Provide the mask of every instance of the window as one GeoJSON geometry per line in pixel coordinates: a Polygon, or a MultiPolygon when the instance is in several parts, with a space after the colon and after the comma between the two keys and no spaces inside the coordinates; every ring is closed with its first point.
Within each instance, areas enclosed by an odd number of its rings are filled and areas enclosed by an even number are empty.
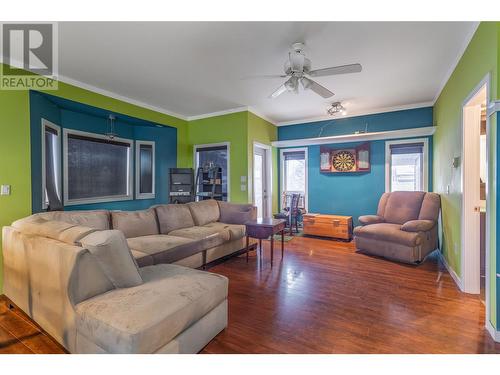
{"type": "Polygon", "coordinates": [[[60,169],[61,161],[60,138],[60,127],[42,118],[42,128],[41,141],[42,153],[41,157],[42,165],[42,209],[58,210],[62,209],[61,196],[61,173],[60,169]]]}
{"type": "MultiPolygon", "coordinates": [[[[198,168],[201,167],[216,166],[222,168],[222,175],[220,191],[217,190],[219,189],[216,185],[216,194],[222,194],[222,200],[227,201],[229,200],[229,143],[222,143],[218,144],[197,145],[194,147],[195,157],[195,179],[198,168]]],[[[211,186],[206,188],[210,190],[211,186]]]]}
{"type": "Polygon", "coordinates": [[[155,142],[147,141],[136,141],[136,199],[148,199],[155,198],[155,142]]]}
{"type": "Polygon", "coordinates": [[[282,198],[287,200],[287,196],[296,193],[301,194],[301,200],[299,203],[299,207],[307,208],[307,148],[299,148],[297,149],[285,149],[280,151],[281,169],[281,182],[282,198]]]}
{"type": "Polygon", "coordinates": [[[386,142],[386,191],[390,192],[397,191],[427,191],[428,187],[427,165],[428,145],[427,139],[412,139],[414,140],[396,141],[392,141],[386,142]]]}
{"type": "Polygon", "coordinates": [[[64,129],[64,192],[66,205],[115,201],[132,199],[132,182],[131,159],[132,141],[118,138],[111,139],[102,135],[64,129]]]}

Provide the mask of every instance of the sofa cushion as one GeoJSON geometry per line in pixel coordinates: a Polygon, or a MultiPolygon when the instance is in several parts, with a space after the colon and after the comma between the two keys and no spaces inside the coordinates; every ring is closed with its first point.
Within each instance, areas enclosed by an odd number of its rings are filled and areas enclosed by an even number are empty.
{"type": "Polygon", "coordinates": [[[403,224],[408,221],[418,219],[423,199],[426,193],[421,192],[398,191],[390,193],[385,206],[384,218],[387,223],[398,224],[403,224]]]}
{"type": "Polygon", "coordinates": [[[150,209],[149,210],[133,211],[115,211],[111,212],[111,219],[113,228],[122,231],[126,238],[136,237],[150,235],[159,234],[158,226],[154,210],[150,209]]]}
{"type": "Polygon", "coordinates": [[[95,256],[100,266],[115,288],[125,288],[140,285],[142,281],[138,268],[131,253],[125,238],[122,232],[118,230],[110,230],[106,231],[100,231],[92,233],[81,239],[82,246],[88,249],[91,254],[95,256]]]}
{"type": "Polygon", "coordinates": [[[224,241],[230,241],[230,234],[228,230],[220,231],[220,228],[211,228],[204,226],[193,226],[195,227],[186,228],[177,230],[170,232],[170,235],[199,240],[207,237],[214,234],[220,234],[224,241]]]}
{"type": "Polygon", "coordinates": [[[246,225],[231,224],[227,224],[223,222],[215,222],[204,225],[204,227],[215,229],[224,236],[226,232],[229,232],[230,241],[237,240],[245,236],[246,232],[246,225]]]}
{"type": "Polygon", "coordinates": [[[430,220],[437,221],[438,219],[440,207],[440,198],[439,194],[435,193],[426,193],[424,199],[423,199],[421,208],[418,219],[423,220],[430,220]]]}
{"type": "Polygon", "coordinates": [[[77,211],[58,211],[44,212],[35,215],[50,220],[63,221],[71,224],[84,226],[101,230],[106,230],[111,229],[109,213],[107,210],[81,210],[77,211]]]}
{"type": "MultiPolygon", "coordinates": [[[[131,249],[139,251],[137,255],[142,257],[142,254],[148,254],[152,260],[152,264],[167,263],[173,263],[211,248],[218,246],[225,242],[218,232],[199,239],[193,239],[168,235],[145,236],[136,238],[132,238],[127,240],[131,249]]],[[[141,258],[139,259],[135,258],[141,268],[144,263],[141,258]]],[[[136,256],[136,254],[132,251],[132,255],[136,256]]]]}
{"type": "Polygon", "coordinates": [[[257,212],[256,208],[251,204],[235,204],[222,201],[217,201],[220,211],[220,216],[219,221],[223,223],[230,224],[243,224],[248,221],[255,220],[257,217],[257,212]]]}
{"type": "Polygon", "coordinates": [[[411,232],[406,232],[401,230],[401,225],[385,223],[380,223],[364,226],[359,226],[354,229],[354,236],[357,237],[368,238],[398,243],[410,247],[421,245],[422,240],[419,233],[411,232]]]}
{"type": "Polygon", "coordinates": [[[220,214],[219,206],[216,200],[210,199],[197,202],[192,202],[187,204],[190,210],[196,226],[202,226],[212,222],[215,222],[219,220],[220,214]]]}
{"type": "Polygon", "coordinates": [[[109,353],[153,353],[203,317],[227,298],[228,279],[219,275],[174,265],[161,264],[140,269],[144,284],[132,288],[113,290],[80,303],[76,307],[76,324],[79,332],[109,353]]]}
{"type": "Polygon", "coordinates": [[[159,205],[154,208],[157,214],[161,234],[168,234],[172,231],[177,229],[181,229],[194,226],[195,224],[189,208],[186,204],[169,204],[167,205],[159,205]]]}
{"type": "Polygon", "coordinates": [[[79,242],[82,238],[91,233],[96,231],[96,229],[83,226],[77,225],[62,221],[48,220],[40,216],[33,215],[33,216],[15,221],[12,225],[15,229],[25,234],[36,235],[61,241],[71,245],[79,244],[79,242]]]}

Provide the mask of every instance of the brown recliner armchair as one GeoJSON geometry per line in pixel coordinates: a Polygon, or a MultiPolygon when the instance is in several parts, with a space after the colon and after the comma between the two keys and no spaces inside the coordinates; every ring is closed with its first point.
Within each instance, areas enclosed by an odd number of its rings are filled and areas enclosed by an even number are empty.
{"type": "Polygon", "coordinates": [[[358,217],[361,225],[354,229],[354,237],[357,250],[390,259],[408,263],[419,264],[431,252],[438,248],[438,218],[440,207],[440,197],[437,193],[415,192],[401,192],[384,193],[379,202],[377,215],[369,215],[358,217]]]}

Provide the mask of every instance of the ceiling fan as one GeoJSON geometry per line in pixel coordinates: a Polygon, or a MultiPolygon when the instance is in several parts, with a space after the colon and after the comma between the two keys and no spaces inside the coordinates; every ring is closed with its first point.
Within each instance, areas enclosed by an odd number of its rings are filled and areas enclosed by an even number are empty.
{"type": "Polygon", "coordinates": [[[362,66],[359,64],[351,64],[313,70],[311,70],[311,61],[305,57],[304,49],[305,45],[302,43],[294,43],[292,46],[292,51],[289,52],[289,59],[285,62],[284,69],[284,75],[261,76],[269,78],[283,78],[290,77],[286,81],[273,92],[269,97],[273,99],[287,91],[297,93],[299,88],[299,82],[305,90],[311,90],[324,98],[329,98],[335,94],[309,77],[318,77],[342,74],[357,73],[362,71],[362,66]]]}

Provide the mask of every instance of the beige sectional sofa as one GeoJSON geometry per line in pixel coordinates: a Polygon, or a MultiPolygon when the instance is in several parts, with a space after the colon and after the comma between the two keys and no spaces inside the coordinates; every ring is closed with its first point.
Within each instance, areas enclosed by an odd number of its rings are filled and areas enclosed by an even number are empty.
{"type": "Polygon", "coordinates": [[[73,211],[40,213],[14,222],[11,227],[3,227],[4,291],[6,296],[32,318],[71,353],[197,353],[227,325],[227,296],[228,280],[222,276],[194,269],[243,249],[245,245],[245,222],[256,217],[256,207],[208,200],[184,205],[159,205],[143,211],[73,211]]]}

